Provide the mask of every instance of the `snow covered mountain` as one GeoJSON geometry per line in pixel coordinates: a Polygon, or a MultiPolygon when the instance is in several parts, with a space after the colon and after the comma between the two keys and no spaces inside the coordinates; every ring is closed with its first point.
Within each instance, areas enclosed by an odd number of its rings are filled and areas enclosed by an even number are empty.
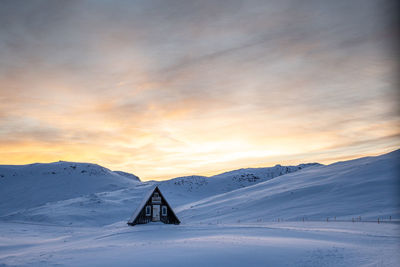
{"type": "Polygon", "coordinates": [[[0,205],[0,218],[15,221],[32,221],[44,223],[70,225],[104,225],[128,218],[140,202],[143,196],[152,185],[159,184],[164,194],[168,195],[168,200],[175,206],[182,205],[208,197],[265,181],[284,174],[294,172],[312,166],[320,166],[316,163],[308,164],[302,164],[298,166],[279,166],[264,168],[253,168],[236,170],[210,177],[196,176],[182,177],[160,182],[153,181],[141,183],[137,176],[128,173],[116,171],[111,171],[98,165],[82,163],[61,162],[46,164],[35,164],[19,166],[0,166],[0,175],[4,176],[0,183],[0,200],[4,199],[0,205]]]}
{"type": "Polygon", "coordinates": [[[0,165],[0,215],[4,215],[10,212],[22,209],[23,210],[43,205],[51,202],[65,200],[85,195],[108,191],[114,191],[123,188],[132,187],[141,183],[135,175],[129,176],[123,173],[112,171],[96,164],[68,162],[61,161],[47,164],[11,165],[0,165]]]}
{"type": "Polygon", "coordinates": [[[287,167],[278,165],[274,167],[242,169],[225,173],[210,177],[194,176],[182,177],[160,182],[139,182],[135,177],[125,173],[115,172],[94,164],[63,162],[47,164],[34,164],[22,166],[0,166],[0,220],[15,221],[31,221],[49,224],[65,225],[100,226],[127,220],[150,188],[157,183],[183,223],[218,222],[234,223],[241,222],[271,221],[279,219],[290,220],[323,220],[327,218],[348,219],[360,216],[364,219],[375,219],[381,217],[399,218],[400,202],[399,198],[400,180],[398,165],[400,158],[400,149],[391,153],[376,157],[370,157],[337,163],[325,166],[318,164],[307,164],[287,167]]]}

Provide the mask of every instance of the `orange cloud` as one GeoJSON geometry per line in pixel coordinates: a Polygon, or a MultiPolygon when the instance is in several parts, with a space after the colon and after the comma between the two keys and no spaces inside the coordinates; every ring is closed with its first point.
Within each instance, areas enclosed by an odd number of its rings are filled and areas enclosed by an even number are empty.
{"type": "Polygon", "coordinates": [[[323,163],[397,149],[399,144],[398,96],[395,71],[397,64],[389,47],[396,35],[383,18],[376,17],[376,5],[367,0],[362,10],[353,2],[345,3],[345,13],[335,4],[302,7],[297,2],[245,4],[208,2],[198,6],[190,2],[170,3],[141,2],[121,5],[117,3],[96,3],[96,8],[90,9],[78,2],[49,4],[50,9],[38,8],[35,3],[12,3],[12,15],[0,9],[2,24],[0,39],[0,164],[17,164],[63,160],[96,162],[110,168],[133,172],[143,179],[164,179],[179,175],[210,174],[234,168],[319,161],[323,163]]]}

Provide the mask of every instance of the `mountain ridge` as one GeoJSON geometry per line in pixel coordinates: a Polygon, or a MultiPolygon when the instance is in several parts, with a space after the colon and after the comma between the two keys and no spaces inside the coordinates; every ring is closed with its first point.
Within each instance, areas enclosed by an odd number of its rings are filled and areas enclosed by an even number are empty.
{"type": "MultiPolygon", "coordinates": [[[[101,226],[127,220],[150,188],[155,184],[159,186],[183,223],[214,223],[219,222],[234,223],[238,221],[251,222],[258,220],[274,220],[280,217],[289,220],[313,219],[318,220],[333,216],[346,219],[352,216],[361,216],[365,218],[375,218],[379,216],[391,216],[395,219],[399,217],[400,202],[395,190],[400,188],[398,163],[400,158],[400,150],[378,156],[362,158],[325,165],[315,164],[288,167],[279,165],[273,167],[240,169],[209,177],[199,176],[180,177],[165,181],[140,182],[111,171],[98,165],[60,163],[62,172],[54,174],[52,169],[42,169],[40,164],[31,165],[42,175],[42,181],[32,174],[25,177],[20,175],[9,175],[5,178],[0,178],[0,220],[45,223],[61,225],[101,226]],[[59,175],[63,172],[77,174],[66,176],[59,175]],[[14,189],[6,181],[15,181],[14,189]]],[[[0,172],[5,168],[12,171],[16,165],[6,167],[0,165],[0,172]]]]}

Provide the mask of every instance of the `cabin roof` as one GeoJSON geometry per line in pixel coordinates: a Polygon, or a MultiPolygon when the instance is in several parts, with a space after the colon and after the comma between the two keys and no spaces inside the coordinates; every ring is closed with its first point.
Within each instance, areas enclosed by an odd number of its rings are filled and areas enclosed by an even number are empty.
{"type": "Polygon", "coordinates": [[[166,203],[168,207],[169,207],[172,212],[172,213],[175,217],[180,224],[180,221],[178,217],[176,215],[174,211],[170,205],[168,201],[164,196],[161,191],[158,187],[157,185],[156,187],[158,190],[160,194],[166,203]]]}
{"type": "Polygon", "coordinates": [[[130,218],[128,222],[129,223],[133,223],[133,222],[139,214],[140,212],[143,208],[153,193],[154,191],[157,187],[157,185],[153,185],[150,190],[146,193],[142,200],[142,201],[130,218]]]}

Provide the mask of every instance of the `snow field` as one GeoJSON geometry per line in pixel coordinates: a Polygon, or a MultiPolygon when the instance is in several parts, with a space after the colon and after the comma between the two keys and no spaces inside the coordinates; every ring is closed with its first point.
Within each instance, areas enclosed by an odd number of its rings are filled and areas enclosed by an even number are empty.
{"type": "Polygon", "coordinates": [[[0,262],[5,266],[153,266],[160,264],[167,266],[298,266],[396,266],[400,259],[397,253],[400,239],[398,224],[383,224],[361,223],[357,225],[350,223],[296,222],[251,224],[243,225],[202,225],[184,224],[179,226],[171,225],[151,224],[134,227],[125,226],[125,222],[122,222],[103,227],[67,227],[9,223],[0,223],[1,244],[0,249],[0,262]]]}

